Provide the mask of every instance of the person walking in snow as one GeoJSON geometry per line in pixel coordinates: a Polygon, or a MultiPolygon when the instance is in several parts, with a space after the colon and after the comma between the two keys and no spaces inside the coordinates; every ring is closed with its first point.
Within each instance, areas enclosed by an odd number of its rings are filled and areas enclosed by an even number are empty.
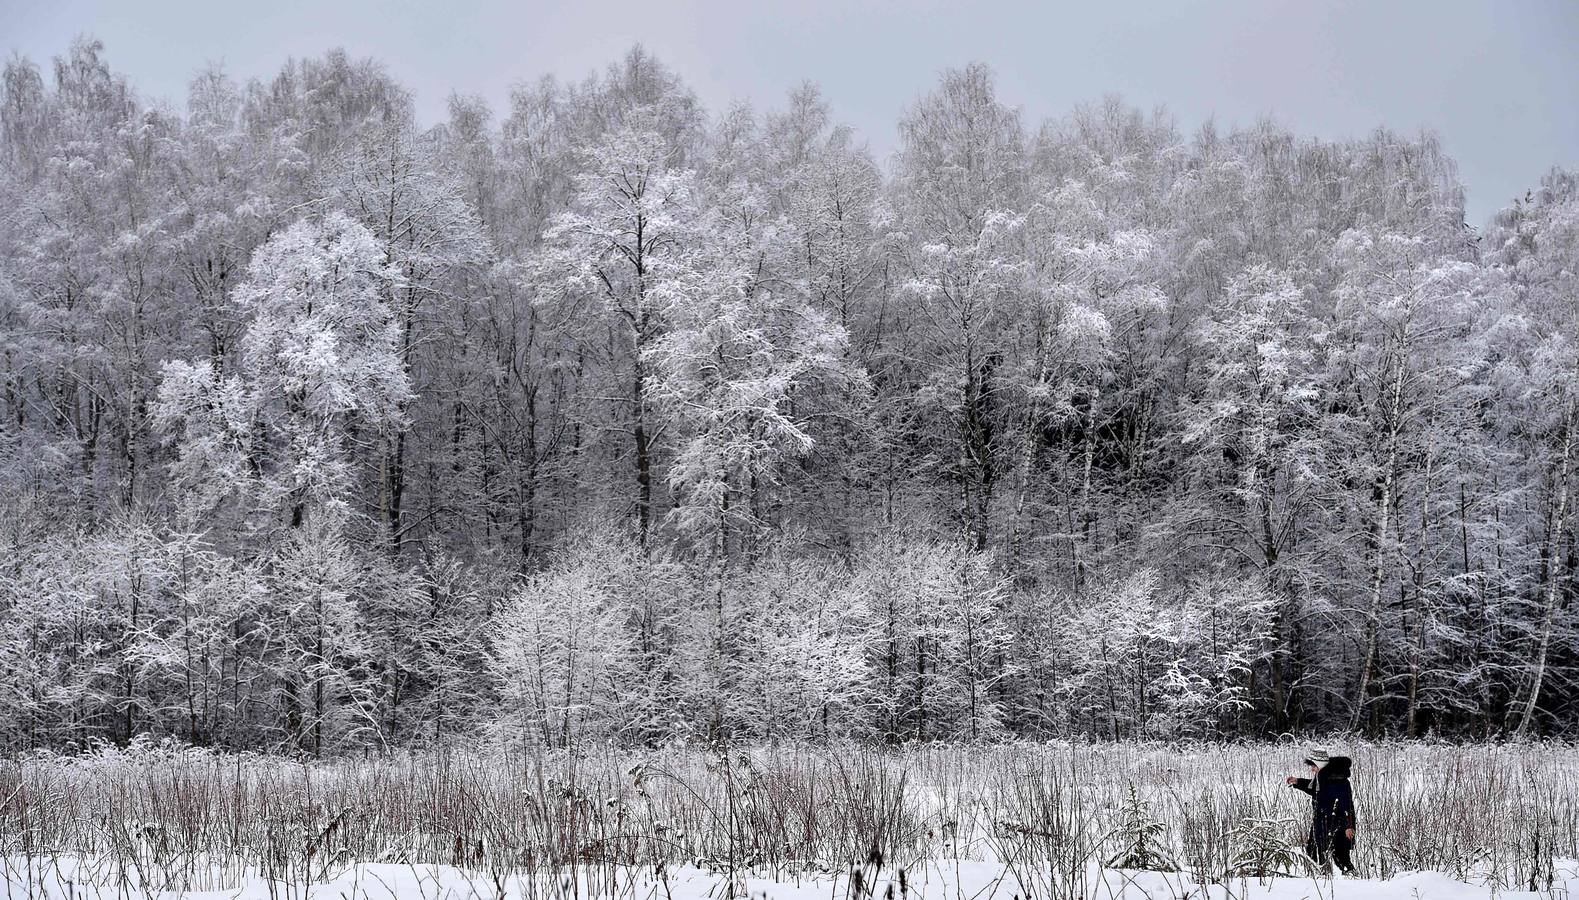
{"type": "Polygon", "coordinates": [[[1288,777],[1285,782],[1290,786],[1311,795],[1313,803],[1313,820],[1305,851],[1323,871],[1330,873],[1333,862],[1347,875],[1355,871],[1351,859],[1355,827],[1355,809],[1349,778],[1352,762],[1349,757],[1328,755],[1327,750],[1317,748],[1304,761],[1312,774],[1307,778],[1288,777]]]}

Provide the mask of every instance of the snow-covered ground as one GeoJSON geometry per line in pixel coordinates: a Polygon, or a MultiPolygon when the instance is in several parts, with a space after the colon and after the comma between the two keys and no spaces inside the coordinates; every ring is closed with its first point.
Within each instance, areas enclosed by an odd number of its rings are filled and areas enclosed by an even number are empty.
{"type": "MultiPolygon", "coordinates": [[[[1396,897],[1423,900],[1564,900],[1579,893],[1579,864],[1569,861],[1557,866],[1558,879],[1549,890],[1529,891],[1466,883],[1437,872],[1406,873],[1389,879],[1286,877],[1265,880],[1241,879],[1225,884],[1201,884],[1189,874],[1092,869],[1071,882],[1066,876],[1025,885],[1001,864],[978,861],[944,861],[912,866],[901,875],[892,870],[861,873],[748,876],[733,881],[724,874],[691,867],[673,868],[659,878],[649,869],[628,868],[538,875],[492,873],[441,865],[360,864],[340,867],[316,880],[284,882],[243,875],[224,878],[202,890],[138,887],[135,873],[121,874],[68,859],[30,859],[12,857],[4,859],[4,897],[58,900],[141,900],[156,897],[183,897],[210,900],[328,900],[332,898],[379,900],[658,900],[727,900],[732,897],[771,900],[1053,900],[1066,897],[1096,900],[1379,900],[1396,897]]],[[[1021,875],[1030,883],[1042,876],[1021,875]]]]}
{"type": "Polygon", "coordinates": [[[143,900],[163,895],[298,900],[316,897],[485,898],[511,900],[782,900],[802,895],[833,900],[1015,900],[1410,898],[1570,897],[1579,882],[1579,841],[1579,753],[1563,745],[1458,746],[1384,743],[1349,746],[1364,777],[1354,781],[1361,816],[1355,860],[1369,879],[1285,877],[1264,883],[1239,873],[1303,871],[1310,800],[1282,784],[1291,749],[1271,746],[1034,745],[835,750],[798,746],[747,748],[725,755],[690,749],[508,755],[485,750],[312,761],[178,749],[117,750],[78,756],[36,755],[0,763],[0,895],[61,900],[143,900]],[[1108,866],[1175,865],[1187,874],[1098,870],[1108,866]],[[869,857],[881,859],[854,877],[848,864],[869,857]],[[731,866],[749,876],[740,882],[717,873],[731,866]]]}

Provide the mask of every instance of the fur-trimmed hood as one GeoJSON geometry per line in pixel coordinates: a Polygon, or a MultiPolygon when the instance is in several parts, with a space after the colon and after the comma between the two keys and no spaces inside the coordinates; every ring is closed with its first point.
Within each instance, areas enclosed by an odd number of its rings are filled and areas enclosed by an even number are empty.
{"type": "Polygon", "coordinates": [[[1348,780],[1352,767],[1352,759],[1346,756],[1331,756],[1326,765],[1321,768],[1317,777],[1321,781],[1348,780]]]}

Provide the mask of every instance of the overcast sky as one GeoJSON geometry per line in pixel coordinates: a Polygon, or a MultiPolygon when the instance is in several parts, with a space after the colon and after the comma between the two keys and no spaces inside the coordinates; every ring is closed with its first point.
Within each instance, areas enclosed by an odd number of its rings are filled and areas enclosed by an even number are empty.
{"type": "Polygon", "coordinates": [[[839,119],[857,127],[881,158],[893,150],[896,117],[945,68],[980,60],[997,70],[1001,95],[1034,123],[1113,92],[1142,107],[1166,104],[1187,134],[1210,116],[1225,128],[1271,114],[1300,133],[1332,138],[1361,135],[1382,124],[1403,132],[1434,128],[1460,167],[1476,225],[1556,164],[1579,168],[1579,0],[1439,0],[1172,2],[881,2],[709,0],[589,0],[577,3],[256,0],[245,5],[203,0],[0,0],[0,46],[45,63],[80,33],[102,39],[112,66],[127,75],[142,94],[181,102],[188,77],[207,60],[220,60],[238,80],[271,74],[287,56],[316,55],[333,46],[383,60],[399,81],[415,91],[424,123],[439,120],[451,90],[484,95],[501,110],[511,84],[547,73],[578,79],[640,42],[680,73],[715,112],[737,97],[771,107],[799,80],[819,82],[839,119]]]}

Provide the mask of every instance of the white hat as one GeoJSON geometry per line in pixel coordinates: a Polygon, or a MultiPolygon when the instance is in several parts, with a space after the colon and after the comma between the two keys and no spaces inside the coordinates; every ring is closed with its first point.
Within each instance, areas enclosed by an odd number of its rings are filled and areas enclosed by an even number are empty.
{"type": "Polygon", "coordinates": [[[1325,748],[1314,748],[1305,759],[1306,763],[1319,768],[1323,767],[1328,763],[1330,758],[1328,752],[1325,748]]]}

